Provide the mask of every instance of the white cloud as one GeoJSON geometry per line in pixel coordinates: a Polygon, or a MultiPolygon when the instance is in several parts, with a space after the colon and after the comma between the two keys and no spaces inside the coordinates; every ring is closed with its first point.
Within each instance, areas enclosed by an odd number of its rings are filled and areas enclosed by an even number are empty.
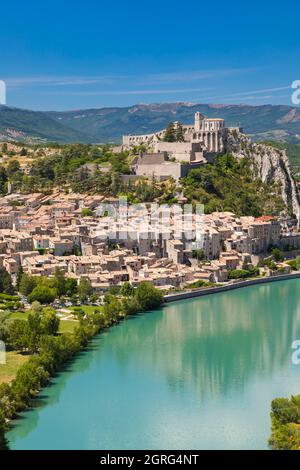
{"type": "Polygon", "coordinates": [[[211,88],[186,88],[182,89],[145,89],[123,90],[109,90],[101,91],[103,90],[87,91],[51,91],[47,94],[57,95],[80,96],[110,96],[143,95],[176,94],[184,93],[203,92],[211,90],[211,88]]]}
{"type": "Polygon", "coordinates": [[[185,71],[174,72],[154,74],[150,74],[143,77],[143,83],[147,83],[152,84],[159,83],[184,82],[188,82],[202,80],[211,78],[215,78],[235,75],[250,72],[257,69],[245,68],[231,69],[215,69],[207,70],[185,71]]]}
{"type": "MultiPolygon", "coordinates": [[[[96,77],[65,76],[31,76],[29,77],[9,77],[5,78],[5,81],[9,87],[13,88],[17,87],[20,88],[28,86],[71,86],[90,85],[101,84],[106,85],[110,85],[116,82],[116,78],[108,76],[96,77]]],[[[118,80],[122,78],[123,77],[118,77],[118,80]]]]}

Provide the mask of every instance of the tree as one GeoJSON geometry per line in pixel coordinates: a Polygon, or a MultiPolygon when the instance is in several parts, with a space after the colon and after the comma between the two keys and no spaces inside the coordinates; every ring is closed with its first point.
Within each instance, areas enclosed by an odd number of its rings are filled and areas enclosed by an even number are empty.
{"type": "Polygon", "coordinates": [[[83,208],[81,211],[81,216],[84,217],[88,217],[93,216],[93,211],[91,209],[87,208],[83,208]]]}
{"type": "Polygon", "coordinates": [[[24,273],[22,266],[20,266],[17,273],[16,282],[16,287],[17,291],[20,291],[20,285],[22,277],[24,273]]]}
{"type": "Polygon", "coordinates": [[[16,350],[22,350],[27,348],[28,342],[28,325],[27,321],[17,319],[13,321],[12,321],[9,327],[9,343],[12,348],[16,350]]]}
{"type": "Polygon", "coordinates": [[[14,394],[17,398],[18,405],[20,408],[25,406],[29,404],[31,399],[38,391],[42,386],[46,385],[49,377],[49,373],[45,370],[40,361],[38,357],[31,357],[23,366],[19,368],[15,379],[12,383],[12,390],[14,394]]]}
{"type": "Polygon", "coordinates": [[[21,170],[20,164],[18,160],[10,160],[7,166],[7,170],[6,168],[7,174],[9,179],[13,179],[16,174],[21,170]]]}
{"type": "Polygon", "coordinates": [[[135,296],[142,310],[144,311],[157,308],[160,306],[163,301],[163,294],[149,282],[141,282],[137,288],[135,296]]]}
{"type": "Polygon", "coordinates": [[[5,418],[9,419],[14,415],[15,411],[14,402],[14,398],[11,389],[10,385],[7,383],[1,383],[0,386],[0,409],[2,413],[2,414],[5,418]]]}
{"type": "Polygon", "coordinates": [[[3,166],[0,166],[0,194],[6,194],[7,192],[7,184],[8,178],[6,170],[3,166]]]}
{"type": "Polygon", "coordinates": [[[19,286],[19,292],[26,296],[30,294],[34,289],[37,285],[37,280],[36,278],[25,273],[22,274],[19,286]]]}
{"type": "Polygon", "coordinates": [[[176,134],[175,127],[173,122],[170,122],[167,127],[165,132],[163,140],[166,142],[175,142],[176,140],[176,134]]]}
{"type": "Polygon", "coordinates": [[[273,259],[277,262],[283,261],[284,260],[284,256],[282,251],[278,248],[273,248],[271,251],[271,253],[273,257],[273,259]]]}
{"type": "Polygon", "coordinates": [[[2,146],[1,150],[3,154],[7,154],[8,150],[8,145],[7,143],[3,143],[2,146]]]}
{"type": "Polygon", "coordinates": [[[57,293],[59,297],[65,294],[66,292],[66,280],[64,272],[61,269],[57,268],[56,267],[54,275],[55,283],[55,287],[57,291],[57,293]]]}
{"type": "Polygon", "coordinates": [[[5,417],[2,414],[0,410],[0,450],[9,450],[8,442],[5,436],[5,433],[7,429],[5,417]]]}
{"type": "Polygon", "coordinates": [[[134,288],[132,284],[128,282],[125,282],[122,287],[120,291],[120,293],[122,296],[129,297],[133,295],[134,293],[134,288]]]}
{"type": "Polygon", "coordinates": [[[27,324],[28,328],[26,333],[25,334],[25,343],[30,352],[37,352],[39,347],[39,340],[42,333],[41,314],[37,312],[30,312],[28,316],[27,324]]]}
{"type": "Polygon", "coordinates": [[[27,297],[29,302],[31,303],[35,301],[37,301],[41,303],[42,304],[49,304],[54,301],[57,296],[57,292],[55,288],[50,288],[47,286],[42,285],[38,285],[38,286],[34,288],[32,292],[27,297]]]}
{"type": "Polygon", "coordinates": [[[176,136],[176,141],[179,142],[184,142],[184,132],[182,124],[179,122],[178,122],[175,134],[176,136]]]}
{"type": "Polygon", "coordinates": [[[35,301],[33,302],[32,303],[31,308],[32,312],[40,314],[42,313],[42,306],[40,302],[39,301],[35,301]]]}
{"type": "Polygon", "coordinates": [[[271,414],[272,426],[272,432],[269,443],[272,449],[281,450],[299,450],[300,446],[300,431],[299,427],[300,419],[300,395],[296,396],[292,396],[291,399],[281,398],[274,399],[272,402],[272,410],[271,414]]]}
{"type": "Polygon", "coordinates": [[[0,291],[1,293],[12,294],[14,293],[14,289],[12,284],[12,280],[10,275],[5,268],[0,268],[0,291]]]}
{"type": "Polygon", "coordinates": [[[8,342],[9,338],[9,328],[11,323],[10,318],[10,312],[4,312],[0,314],[0,340],[3,341],[4,341],[4,343],[8,342]]]}
{"type": "Polygon", "coordinates": [[[59,327],[60,321],[56,314],[56,311],[50,307],[47,307],[43,309],[41,320],[41,327],[43,334],[52,335],[53,335],[57,334],[59,327]]]}
{"type": "Polygon", "coordinates": [[[86,278],[81,278],[79,283],[78,290],[79,297],[82,302],[86,301],[91,294],[92,296],[93,290],[90,280],[86,278]]]}
{"type": "Polygon", "coordinates": [[[194,249],[196,250],[192,250],[192,258],[196,258],[199,261],[201,261],[205,259],[205,254],[203,249],[194,249]]]}
{"type": "Polygon", "coordinates": [[[105,300],[104,309],[104,315],[109,322],[115,322],[119,316],[121,316],[124,312],[123,308],[123,304],[120,300],[115,297],[111,295],[108,295],[105,300]]]}
{"type": "Polygon", "coordinates": [[[71,278],[67,278],[65,282],[65,290],[67,295],[71,297],[75,295],[77,293],[78,289],[77,283],[76,279],[71,278]]]}
{"type": "Polygon", "coordinates": [[[23,147],[20,152],[20,156],[27,156],[28,153],[26,148],[23,147]]]}

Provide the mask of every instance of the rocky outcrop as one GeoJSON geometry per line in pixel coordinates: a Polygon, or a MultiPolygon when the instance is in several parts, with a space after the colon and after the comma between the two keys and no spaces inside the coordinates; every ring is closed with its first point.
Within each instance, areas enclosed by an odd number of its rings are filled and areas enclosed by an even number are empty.
{"type": "Polygon", "coordinates": [[[299,197],[296,185],[290,169],[289,161],[285,151],[277,149],[272,146],[258,143],[254,143],[245,135],[235,130],[228,130],[225,140],[225,150],[233,154],[238,158],[247,158],[252,159],[258,176],[263,182],[280,183],[282,198],[288,208],[297,218],[299,226],[300,220],[300,210],[299,197]]]}

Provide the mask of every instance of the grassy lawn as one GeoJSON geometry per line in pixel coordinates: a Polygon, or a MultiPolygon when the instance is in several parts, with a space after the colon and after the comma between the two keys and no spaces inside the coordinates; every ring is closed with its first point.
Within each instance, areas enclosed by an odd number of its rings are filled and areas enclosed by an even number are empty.
{"type": "Polygon", "coordinates": [[[13,311],[11,314],[10,318],[14,320],[17,319],[26,320],[28,317],[28,312],[23,312],[13,311]]]}
{"type": "MultiPolygon", "coordinates": [[[[86,313],[89,314],[93,314],[95,310],[97,310],[101,312],[103,309],[103,307],[101,306],[82,305],[81,305],[77,307],[80,308],[86,313]]],[[[76,307],[70,307],[69,310],[74,311],[74,308],[76,312],[76,307]]]]}
{"type": "MultiPolygon", "coordinates": [[[[77,324],[78,326],[78,321],[74,320],[64,320],[60,319],[60,323],[59,330],[60,333],[73,332],[74,329],[77,324]]],[[[12,312],[11,316],[10,318],[14,320],[17,319],[26,320],[28,317],[28,312],[22,313],[24,312],[12,312]]]]}
{"type": "MultiPolygon", "coordinates": [[[[18,370],[30,357],[30,355],[22,354],[18,352],[14,351],[8,351],[6,354],[6,364],[0,364],[0,383],[8,383],[12,381],[15,377],[18,370]]],[[[59,333],[72,333],[75,327],[79,324],[78,320],[60,320],[59,333]]],[[[28,318],[28,312],[21,312],[15,311],[11,313],[10,318],[14,320],[18,319],[25,320],[28,318]]],[[[93,313],[96,307],[94,306],[82,306],[83,310],[87,313],[93,313]]],[[[70,311],[74,309],[71,308],[70,311]]]]}
{"type": "Polygon", "coordinates": [[[14,379],[18,370],[30,357],[30,355],[24,355],[14,351],[10,351],[6,353],[6,364],[0,364],[0,383],[8,383],[14,379]]]}
{"type": "Polygon", "coordinates": [[[78,326],[79,322],[75,320],[61,320],[60,323],[59,328],[59,332],[62,333],[72,333],[75,327],[78,326]]]}

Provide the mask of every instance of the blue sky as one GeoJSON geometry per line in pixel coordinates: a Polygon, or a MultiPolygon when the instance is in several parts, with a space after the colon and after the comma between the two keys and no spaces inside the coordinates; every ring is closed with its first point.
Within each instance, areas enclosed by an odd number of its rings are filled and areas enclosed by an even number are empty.
{"type": "Polygon", "coordinates": [[[1,3],[0,54],[0,78],[7,82],[7,105],[33,109],[58,110],[108,106],[127,106],[139,103],[168,102],[179,101],[208,103],[291,104],[291,82],[300,78],[300,1],[273,2],[269,1],[201,1],[154,0],[148,1],[75,1],[15,1],[1,3]]]}

